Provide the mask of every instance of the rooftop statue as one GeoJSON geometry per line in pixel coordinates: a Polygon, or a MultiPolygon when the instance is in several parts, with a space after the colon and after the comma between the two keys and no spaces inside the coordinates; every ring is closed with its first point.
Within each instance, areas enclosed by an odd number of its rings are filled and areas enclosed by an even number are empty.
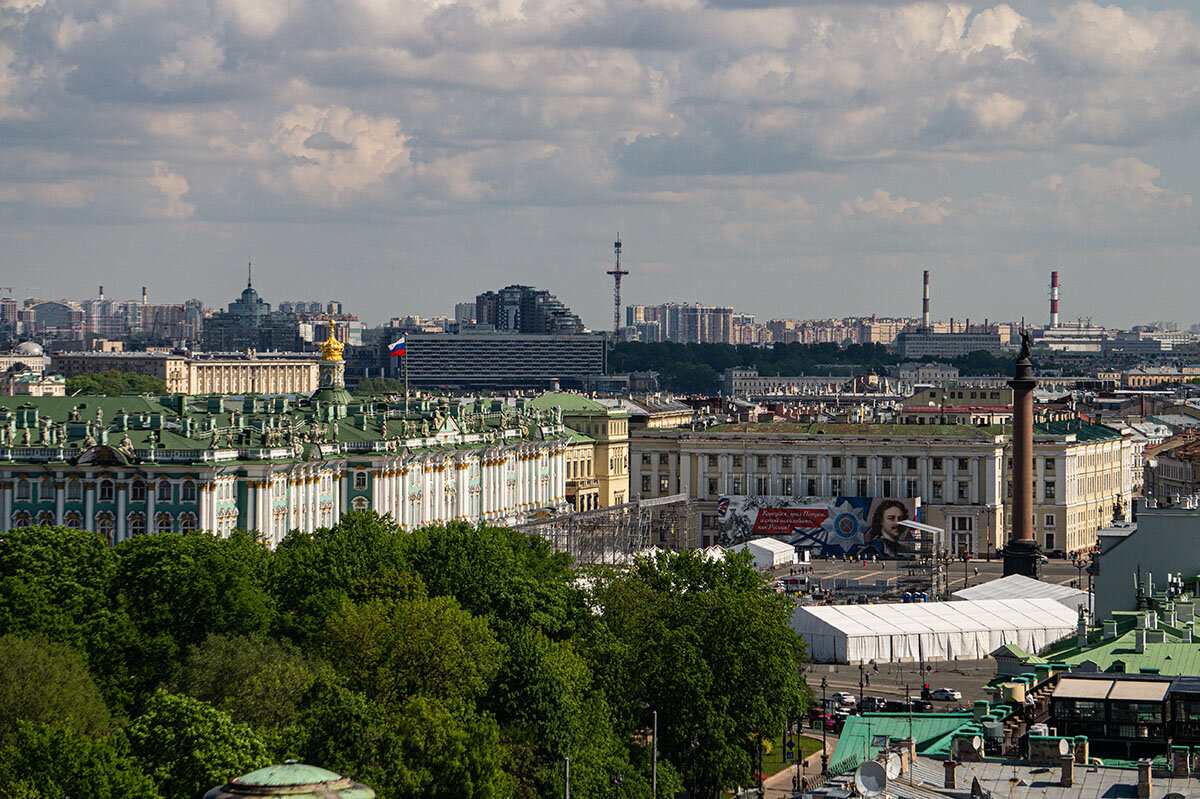
{"type": "Polygon", "coordinates": [[[343,360],[344,344],[337,339],[334,334],[334,326],[331,320],[330,327],[329,337],[320,345],[322,354],[322,360],[327,361],[339,361],[343,360]]]}

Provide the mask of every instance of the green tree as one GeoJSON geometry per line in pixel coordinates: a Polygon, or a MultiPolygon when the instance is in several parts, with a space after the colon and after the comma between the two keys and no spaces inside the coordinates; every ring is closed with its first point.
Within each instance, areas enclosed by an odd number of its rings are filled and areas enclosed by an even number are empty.
{"type": "Polygon", "coordinates": [[[25,638],[13,635],[0,636],[0,744],[10,742],[16,734],[19,723],[53,723],[80,734],[96,737],[106,733],[110,724],[110,715],[100,690],[89,673],[83,656],[69,646],[41,638],[25,638]]]}
{"type": "Polygon", "coordinates": [[[360,380],[355,389],[355,394],[365,395],[374,394],[402,394],[404,391],[404,385],[403,381],[386,378],[365,378],[360,380]]]}
{"type": "Polygon", "coordinates": [[[341,685],[326,685],[315,692],[304,719],[305,736],[301,748],[302,759],[354,777],[375,789],[380,799],[416,799],[427,797],[450,799],[487,799],[513,796],[513,782],[501,769],[502,753],[499,729],[494,720],[467,707],[454,707],[433,696],[410,696],[388,707],[341,685]]]}
{"type": "Polygon", "coordinates": [[[503,639],[509,631],[532,625],[553,638],[561,638],[573,632],[577,621],[585,615],[582,593],[575,586],[569,558],[565,553],[556,553],[545,539],[500,527],[474,527],[462,521],[423,528],[403,537],[405,560],[418,575],[431,596],[451,595],[475,615],[484,617],[503,639]]]}
{"type": "Polygon", "coordinates": [[[133,373],[123,373],[112,370],[103,373],[79,375],[66,381],[66,391],[68,395],[82,394],[86,395],[119,396],[130,394],[155,394],[160,395],[166,392],[165,379],[133,373]]]}
{"type": "Polygon", "coordinates": [[[420,693],[465,706],[486,692],[501,663],[503,649],[483,619],[473,617],[452,598],[417,596],[405,599],[377,599],[357,605],[349,602],[330,620],[325,641],[325,654],[353,688],[386,706],[420,693]]]}
{"type": "Polygon", "coordinates": [[[42,636],[85,651],[93,651],[108,622],[109,604],[108,592],[116,565],[112,549],[94,532],[60,527],[28,527],[12,529],[0,535],[0,632],[42,636]]]}
{"type": "Polygon", "coordinates": [[[197,699],[160,690],[149,700],[143,713],[129,725],[128,732],[132,753],[163,795],[180,799],[199,796],[216,785],[223,784],[227,779],[268,765],[270,761],[266,745],[249,725],[237,723],[227,714],[197,699]]]}
{"type": "Polygon", "coordinates": [[[229,634],[265,633],[275,624],[274,603],[266,588],[270,551],[245,533],[238,533],[223,539],[207,533],[144,535],[123,542],[115,548],[118,560],[113,582],[117,603],[127,613],[137,631],[139,654],[131,656],[136,693],[146,693],[175,675],[187,647],[201,643],[210,633],[229,634]]]}
{"type": "Polygon", "coordinates": [[[314,664],[295,646],[288,641],[271,639],[258,635],[210,635],[200,644],[189,648],[177,686],[180,692],[206,702],[228,713],[235,721],[251,724],[271,746],[278,760],[295,753],[287,748],[295,743],[304,698],[318,680],[322,667],[314,664]]]}
{"type": "Polygon", "coordinates": [[[613,577],[597,590],[596,600],[601,609],[590,637],[590,661],[605,663],[602,682],[614,712],[616,729],[629,737],[648,727],[649,712],[658,710],[660,750],[681,772],[690,769],[692,737],[698,738],[697,773],[707,795],[726,785],[749,783],[754,763],[754,735],[770,736],[805,708],[808,694],[802,675],[804,647],[789,625],[790,607],[786,598],[764,594],[745,557],[712,564],[693,552],[639,559],[627,577],[613,577]]]}
{"type": "Polygon", "coordinates": [[[68,799],[73,796],[91,799],[159,799],[160,794],[131,753],[126,738],[119,733],[96,739],[67,725],[33,724],[21,723],[11,741],[0,749],[0,796],[4,799],[68,799]]]}

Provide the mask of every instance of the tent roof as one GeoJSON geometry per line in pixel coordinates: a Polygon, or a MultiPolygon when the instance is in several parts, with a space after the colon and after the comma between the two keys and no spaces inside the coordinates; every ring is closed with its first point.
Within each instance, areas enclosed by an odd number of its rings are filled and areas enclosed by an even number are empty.
{"type": "Polygon", "coordinates": [[[952,594],[954,600],[1014,599],[1051,599],[1077,608],[1081,602],[1086,602],[1087,592],[1064,585],[1040,581],[1018,574],[1014,574],[957,591],[952,594]]]}
{"type": "Polygon", "coordinates": [[[898,603],[867,605],[809,606],[797,607],[794,622],[823,624],[848,636],[873,636],[885,631],[889,633],[933,633],[978,632],[997,629],[1074,628],[1077,618],[1077,612],[1057,602],[1047,602],[1028,599],[992,599],[987,600],[923,603],[898,603]]]}
{"type": "Polygon", "coordinates": [[[745,546],[766,550],[777,553],[794,553],[795,550],[793,545],[771,538],[763,537],[746,541],[745,546]]]}

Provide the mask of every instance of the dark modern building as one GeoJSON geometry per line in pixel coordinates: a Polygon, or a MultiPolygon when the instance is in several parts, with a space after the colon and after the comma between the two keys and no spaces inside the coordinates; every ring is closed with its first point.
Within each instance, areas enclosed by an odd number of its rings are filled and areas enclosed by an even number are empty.
{"type": "Polygon", "coordinates": [[[248,278],[247,286],[238,300],[230,303],[226,312],[214,312],[204,323],[202,347],[207,352],[232,352],[252,349],[260,351],[296,351],[300,349],[299,320],[295,314],[272,311],[270,305],[262,300],[248,278]]]}
{"type": "Polygon", "coordinates": [[[388,376],[402,380],[405,359],[410,384],[414,386],[501,389],[571,387],[582,385],[584,378],[605,373],[606,367],[606,344],[603,334],[545,335],[497,334],[441,334],[407,333],[406,338],[407,356],[387,359],[388,376]]]}
{"type": "Polygon", "coordinates": [[[492,325],[495,330],[528,334],[567,334],[584,332],[584,327],[579,317],[553,295],[546,291],[523,285],[511,285],[497,292],[487,292],[476,297],[476,323],[482,325],[492,325]]]}

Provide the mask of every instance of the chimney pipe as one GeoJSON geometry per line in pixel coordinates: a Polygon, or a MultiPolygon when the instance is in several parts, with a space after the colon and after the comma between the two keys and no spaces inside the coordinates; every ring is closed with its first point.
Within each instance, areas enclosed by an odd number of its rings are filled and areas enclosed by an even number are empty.
{"type": "Polygon", "coordinates": [[[104,289],[103,285],[99,285],[99,299],[102,300],[104,299],[104,289]]]}
{"type": "Polygon", "coordinates": [[[1051,327],[1055,328],[1059,326],[1059,276],[1058,271],[1052,271],[1051,276],[1051,286],[1050,309],[1051,314],[1050,323],[1051,327]]]}
{"type": "Polygon", "coordinates": [[[925,270],[923,274],[923,294],[922,317],[922,324],[925,329],[930,328],[930,300],[929,283],[930,285],[929,271],[925,270]]]}
{"type": "Polygon", "coordinates": [[[143,285],[142,290],[142,303],[144,306],[147,302],[147,287],[143,285]]]}

